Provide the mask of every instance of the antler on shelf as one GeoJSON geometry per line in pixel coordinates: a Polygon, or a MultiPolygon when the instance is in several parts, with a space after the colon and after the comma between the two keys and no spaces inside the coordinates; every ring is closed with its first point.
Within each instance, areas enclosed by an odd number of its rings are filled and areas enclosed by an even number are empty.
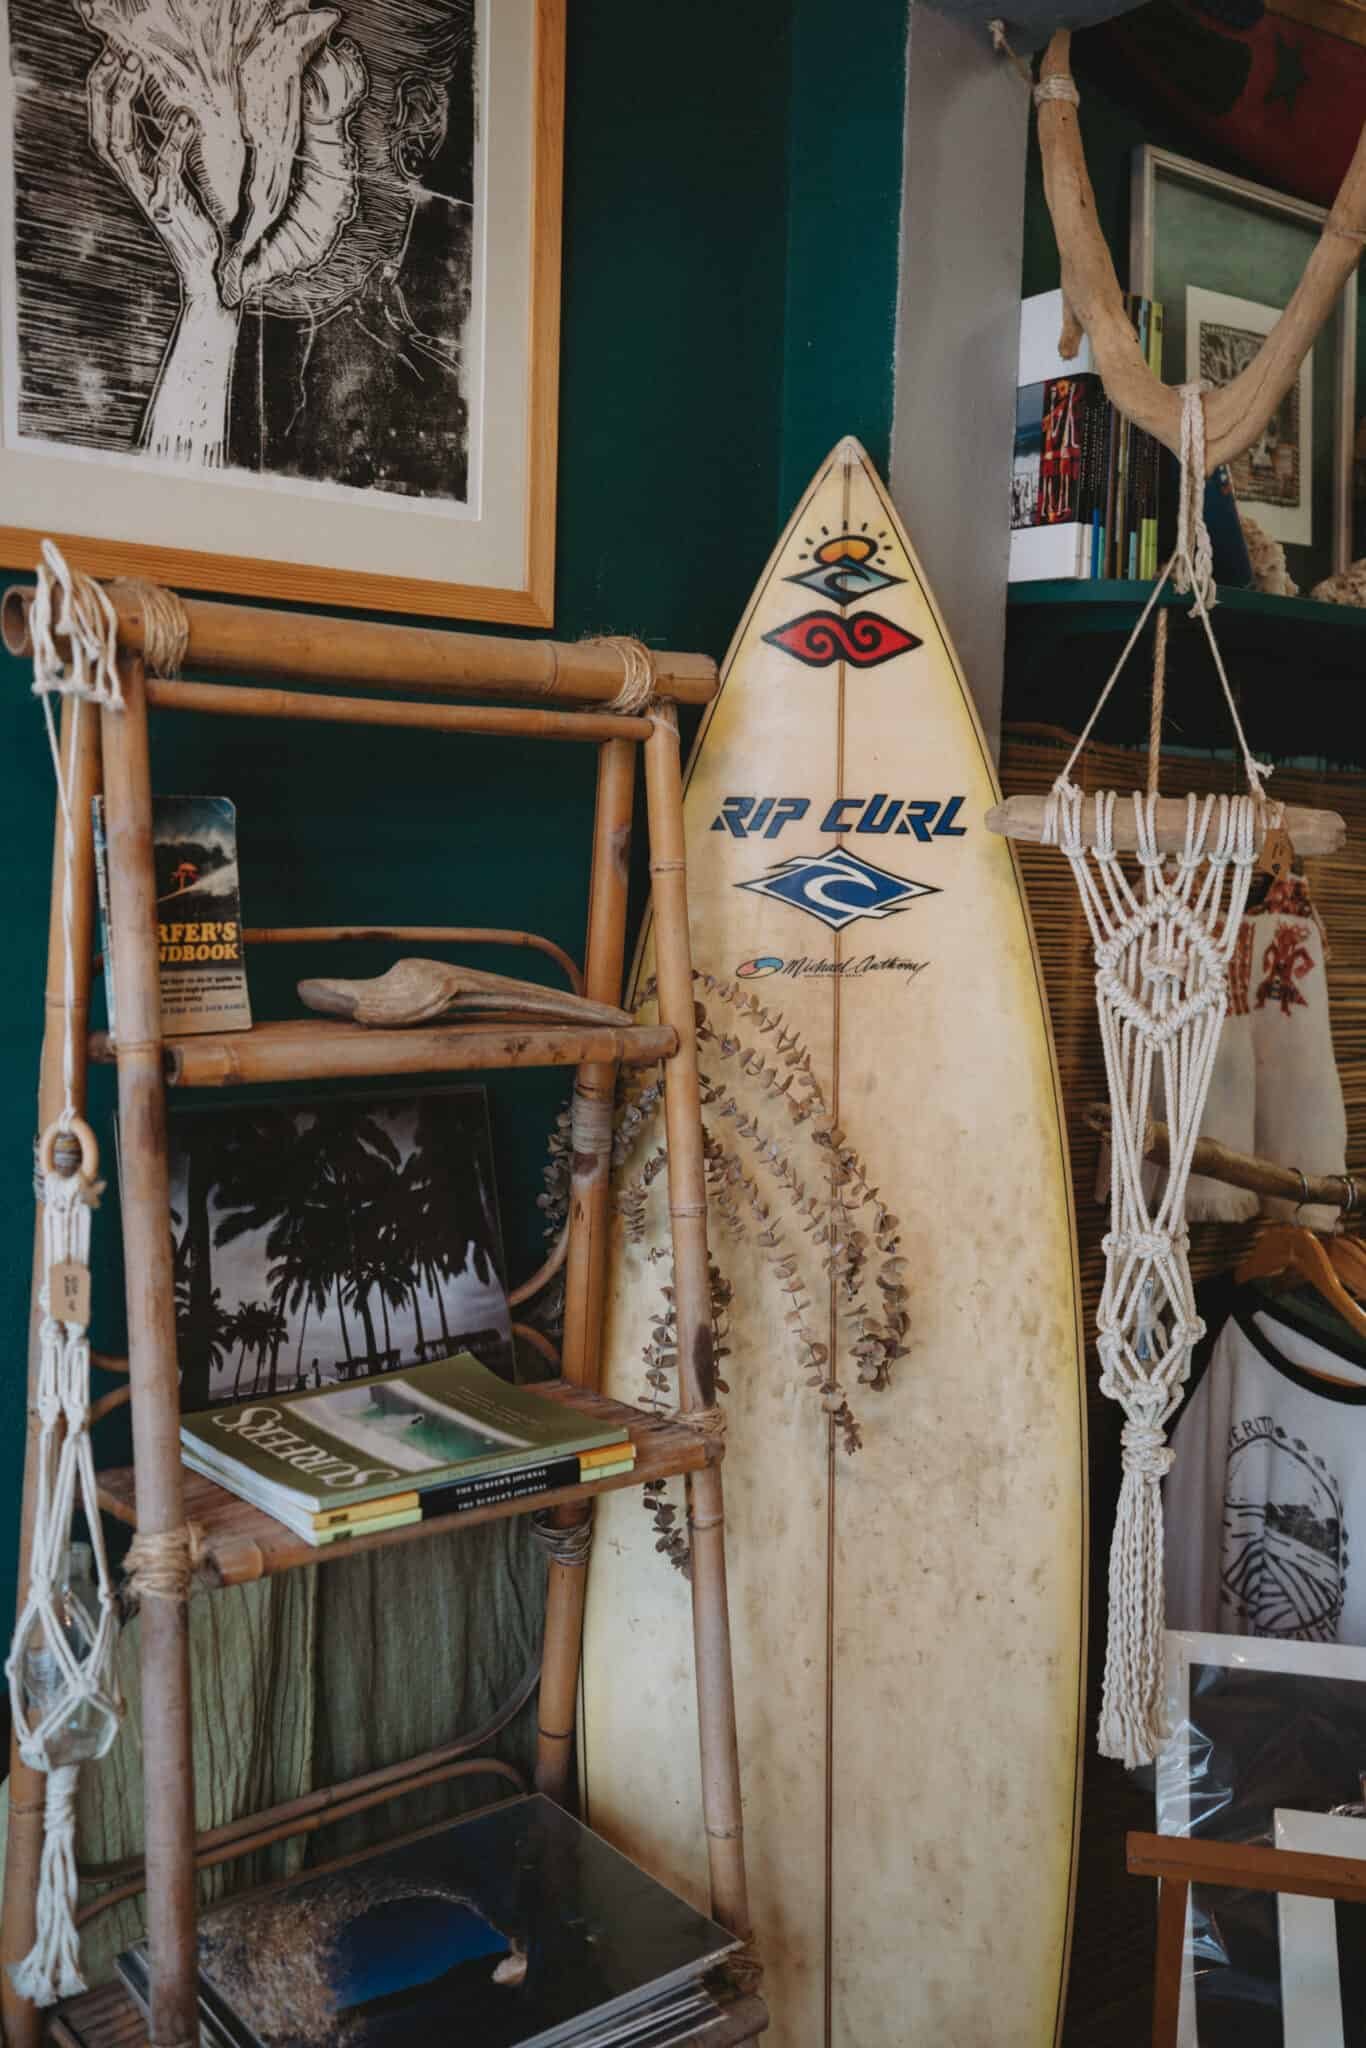
{"type": "MultiPolygon", "coordinates": [[[[1061,259],[1062,288],[1067,315],[1059,347],[1064,357],[1075,355],[1083,332],[1089,337],[1106,392],[1118,409],[1177,454],[1180,448],[1181,399],[1148,368],[1124,308],[1123,297],[1099,221],[1085,160],[1075,103],[1040,93],[1038,123],[1046,195],[1061,259]]],[[[1364,127],[1350,166],[1292,298],[1254,358],[1231,383],[1209,393],[1206,402],[1206,465],[1209,472],[1248,449],[1265,428],[1359,261],[1366,238],[1366,131],[1364,127]]],[[[1070,33],[1061,29],[1052,36],[1042,63],[1039,82],[1069,78],[1070,33]]]]}

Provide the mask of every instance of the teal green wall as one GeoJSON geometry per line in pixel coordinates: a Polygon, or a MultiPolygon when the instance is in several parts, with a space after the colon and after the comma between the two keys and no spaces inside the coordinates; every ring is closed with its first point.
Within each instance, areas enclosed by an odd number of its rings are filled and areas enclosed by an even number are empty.
{"type": "MultiPolygon", "coordinates": [[[[612,0],[573,0],[570,10],[556,633],[619,631],[720,655],[790,505],[836,437],[855,430],[885,465],[890,432],[905,17],[898,0],[875,0],[853,35],[830,34],[829,11],[808,0],[700,0],[680,14],[612,0]]],[[[362,741],[320,728],[162,718],[153,731],[156,787],[229,793],[238,803],[245,917],[252,923],[363,921],[529,924],[581,952],[592,750],[367,734],[362,741]]],[[[0,849],[7,881],[6,972],[0,987],[0,1237],[0,1321],[12,1350],[0,1389],[0,1611],[11,1611],[24,1415],[24,1355],[32,1216],[29,1157],[40,1030],[53,789],[27,668],[0,656],[0,849]]],[[[563,1077],[496,1077],[491,1091],[509,1264],[519,1274],[539,1255],[538,1192],[546,1131],[566,1092],[563,1077]]],[[[96,1345],[116,1350],[122,1339],[116,1208],[111,1200],[98,1221],[96,1345]]],[[[319,959],[277,949],[250,962],[257,1016],[293,1014],[292,982],[319,959]]],[[[373,947],[333,961],[337,972],[373,973],[389,962],[373,947]]],[[[102,1138],[108,1138],[109,1077],[98,1075],[92,1097],[102,1138]]],[[[527,973],[525,956],[485,955],[481,964],[527,973]]]]}

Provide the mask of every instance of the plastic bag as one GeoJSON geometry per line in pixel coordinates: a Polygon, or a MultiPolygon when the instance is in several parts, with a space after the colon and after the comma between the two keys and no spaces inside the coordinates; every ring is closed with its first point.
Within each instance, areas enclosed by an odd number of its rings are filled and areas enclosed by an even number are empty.
{"type": "MultiPolygon", "coordinates": [[[[1174,1633],[1167,1636],[1168,1715],[1172,1733],[1155,1767],[1158,1832],[1274,1845],[1276,1811],[1323,1814],[1362,1808],[1366,1770],[1366,1649],[1277,1639],[1174,1633]]],[[[1292,2039],[1285,2029],[1278,1899],[1275,1895],[1193,1885],[1184,1959],[1180,2048],[1337,2048],[1334,2044],[1292,2039]]],[[[1366,1946],[1366,1907],[1346,1907],[1348,1940],[1366,1946]]],[[[1344,2048],[1366,2039],[1361,2030],[1344,2034],[1344,2048]]],[[[1366,2014],[1352,2010],[1352,2026],[1366,2029],[1366,2014]]]]}

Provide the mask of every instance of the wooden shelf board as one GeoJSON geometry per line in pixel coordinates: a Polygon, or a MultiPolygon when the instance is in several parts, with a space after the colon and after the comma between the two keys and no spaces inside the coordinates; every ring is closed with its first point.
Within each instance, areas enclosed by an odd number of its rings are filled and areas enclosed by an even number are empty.
{"type": "MultiPolygon", "coordinates": [[[[425,1539],[491,1520],[586,1500],[600,1492],[694,1471],[720,1457],[720,1439],[705,1435],[675,1417],[652,1415],[558,1380],[536,1384],[535,1391],[606,1425],[616,1424],[628,1430],[637,1449],[634,1470],[585,1484],[559,1489],[324,1546],[312,1547],[293,1531],[201,1475],[184,1471],[185,1516],[203,1530],[208,1549],[200,1581],[211,1589],[253,1581],[297,1566],[315,1564],[387,1545],[425,1539]]],[[[98,1474],[100,1505],[118,1519],[136,1527],[134,1472],[130,1466],[98,1474]]]]}
{"type": "MultiPolygon", "coordinates": [[[[47,2038],[61,2048],[148,2048],[147,2026],[142,2015],[121,1983],[112,1983],[60,2005],[48,2021],[47,2038]]],[[[718,2019],[702,2029],[677,2038],[670,2048],[737,2048],[740,2043],[758,2038],[768,2027],[768,2015],[760,1997],[746,1997],[724,2007],[718,2019]]]]}
{"type": "MultiPolygon", "coordinates": [[[[672,1056],[678,1045],[674,1030],[659,1026],[594,1026],[488,1021],[385,1031],[322,1018],[261,1023],[246,1031],[166,1038],[164,1048],[168,1085],[208,1087],[412,1073],[545,1066],[575,1066],[587,1062],[647,1065],[672,1056]]],[[[117,1055],[107,1032],[92,1034],[89,1051],[93,1060],[109,1064],[117,1055]]]]}

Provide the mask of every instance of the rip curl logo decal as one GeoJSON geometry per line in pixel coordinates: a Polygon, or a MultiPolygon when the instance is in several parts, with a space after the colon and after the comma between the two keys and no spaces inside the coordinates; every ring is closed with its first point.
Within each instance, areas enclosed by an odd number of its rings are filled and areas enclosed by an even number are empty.
{"type": "Polygon", "coordinates": [[[863,918],[882,918],[903,910],[914,898],[940,892],[931,886],[898,876],[841,847],[825,853],[794,857],[773,867],[764,875],[736,886],[787,904],[810,915],[836,932],[863,918]]]}

